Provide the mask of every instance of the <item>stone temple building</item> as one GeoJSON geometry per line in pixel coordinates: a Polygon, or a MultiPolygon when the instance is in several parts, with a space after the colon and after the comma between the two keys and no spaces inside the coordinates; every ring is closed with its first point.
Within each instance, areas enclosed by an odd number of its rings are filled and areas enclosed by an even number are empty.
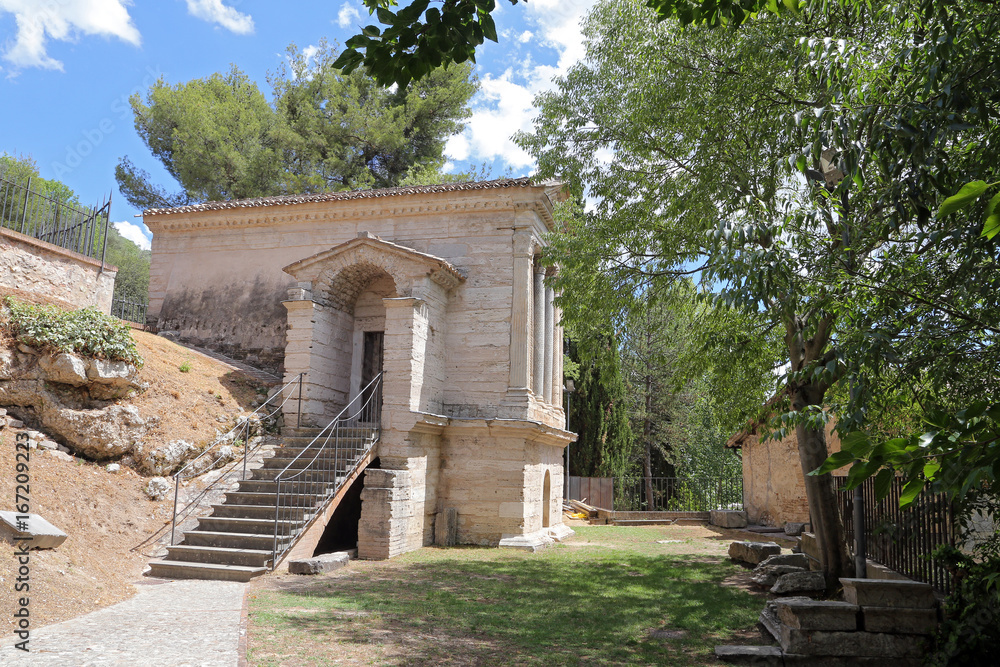
{"type": "MultiPolygon", "coordinates": [[[[503,179],[493,181],[218,202],[144,212],[144,221],[153,233],[149,322],[159,330],[292,378],[305,372],[301,423],[320,427],[333,418],[377,371],[383,371],[382,434],[377,446],[378,468],[364,472],[357,545],[362,558],[385,558],[432,543],[436,519],[456,509],[458,543],[533,547],[572,532],[562,524],[563,450],[575,436],[564,429],[561,320],[539,258],[545,234],[553,228],[552,207],[564,195],[560,184],[503,179]]],[[[298,403],[286,404],[286,420],[297,418],[298,403]]]]}

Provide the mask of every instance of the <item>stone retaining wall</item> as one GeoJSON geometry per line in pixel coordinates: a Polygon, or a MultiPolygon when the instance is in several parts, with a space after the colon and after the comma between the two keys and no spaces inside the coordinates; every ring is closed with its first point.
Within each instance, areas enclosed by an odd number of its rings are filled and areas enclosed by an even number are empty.
{"type": "Polygon", "coordinates": [[[60,300],[79,308],[92,307],[106,314],[110,314],[117,267],[106,265],[102,268],[101,261],[89,257],[5,228],[0,228],[0,287],[5,287],[60,300]]]}

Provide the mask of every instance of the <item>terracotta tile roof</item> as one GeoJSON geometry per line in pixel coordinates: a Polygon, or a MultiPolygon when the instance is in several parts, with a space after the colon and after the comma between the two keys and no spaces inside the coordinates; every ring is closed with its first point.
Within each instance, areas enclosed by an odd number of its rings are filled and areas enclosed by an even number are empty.
{"type": "Polygon", "coordinates": [[[226,201],[212,201],[191,205],[167,208],[154,208],[145,210],[142,215],[147,216],[242,208],[292,205],[305,203],[377,198],[421,194],[521,187],[544,186],[561,190],[561,184],[550,181],[536,183],[527,177],[511,179],[506,178],[484,181],[451,183],[417,186],[408,186],[378,189],[346,191],[313,194],[289,195],[226,201]]]}

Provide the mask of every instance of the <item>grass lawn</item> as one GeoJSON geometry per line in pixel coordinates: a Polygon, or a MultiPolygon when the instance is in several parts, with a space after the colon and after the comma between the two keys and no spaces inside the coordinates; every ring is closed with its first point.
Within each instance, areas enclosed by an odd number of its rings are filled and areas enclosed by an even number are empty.
{"type": "Polygon", "coordinates": [[[725,559],[725,551],[735,534],[705,527],[646,527],[574,526],[575,537],[536,553],[484,548],[426,548],[383,562],[354,561],[346,568],[323,576],[270,575],[255,582],[251,591],[249,618],[249,661],[251,665],[540,665],[610,664],[617,665],[698,665],[715,663],[711,650],[718,643],[751,643],[763,599],[745,591],[746,571],[725,559]]]}

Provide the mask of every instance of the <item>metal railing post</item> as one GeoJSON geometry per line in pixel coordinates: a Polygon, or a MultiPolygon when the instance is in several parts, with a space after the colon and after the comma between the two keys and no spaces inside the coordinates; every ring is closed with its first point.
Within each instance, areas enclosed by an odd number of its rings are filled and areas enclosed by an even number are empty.
{"type": "Polygon", "coordinates": [[[866,553],[866,541],[864,521],[864,503],[862,485],[860,484],[854,489],[853,510],[853,523],[856,577],[859,578],[867,578],[866,553]]]}
{"type": "Polygon", "coordinates": [[[242,479],[246,481],[246,472],[247,458],[249,447],[249,428],[250,420],[247,418],[244,425],[245,432],[244,437],[244,452],[243,456],[242,479]]]}
{"type": "Polygon", "coordinates": [[[280,473],[276,479],[275,508],[274,531],[274,536],[272,554],[272,572],[277,566],[277,552],[278,530],[281,482],[280,473]]]}
{"type": "Polygon", "coordinates": [[[170,546],[174,546],[177,511],[179,491],[179,482],[180,474],[175,475],[175,492],[173,514],[172,518],[170,546]]]}
{"type": "Polygon", "coordinates": [[[296,425],[297,429],[301,427],[302,401],[303,380],[305,373],[299,375],[297,418],[296,425]]]}

